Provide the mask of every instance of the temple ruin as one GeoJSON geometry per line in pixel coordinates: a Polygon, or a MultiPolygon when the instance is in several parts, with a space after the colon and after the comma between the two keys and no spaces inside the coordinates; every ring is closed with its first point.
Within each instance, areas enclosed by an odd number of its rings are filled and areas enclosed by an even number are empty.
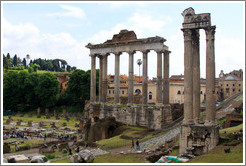
{"type": "Polygon", "coordinates": [[[93,121],[108,117],[115,117],[117,121],[122,122],[125,124],[134,125],[146,126],[153,129],[161,129],[166,124],[171,122],[172,120],[169,102],[169,56],[170,52],[164,42],[167,40],[159,36],[140,39],[138,39],[134,31],[121,30],[120,33],[113,36],[112,40],[108,40],[101,44],[93,44],[89,43],[86,47],[90,49],[91,63],[91,74],[90,105],[89,118],[93,121]],[[157,104],[153,107],[148,107],[147,99],[148,95],[148,54],[150,50],[154,50],[157,54],[157,104]],[[120,82],[119,76],[120,72],[120,55],[124,52],[129,53],[129,74],[128,97],[128,103],[126,108],[120,108],[119,98],[120,82]],[[142,102],[141,106],[134,106],[133,86],[134,55],[138,51],[143,53],[143,71],[142,94],[142,102]],[[114,105],[112,106],[107,104],[107,88],[108,84],[107,77],[107,62],[108,56],[114,54],[115,56],[115,70],[114,105]],[[96,58],[99,58],[99,97],[96,101],[96,58]],[[163,62],[164,67],[161,66],[163,62]]]}
{"type": "Polygon", "coordinates": [[[180,147],[180,153],[189,153],[197,155],[205,153],[214,148],[217,144],[219,140],[219,128],[215,121],[215,113],[216,109],[215,100],[215,63],[214,40],[214,36],[216,27],[211,25],[210,13],[196,14],[193,8],[189,8],[184,10],[182,14],[184,18],[183,27],[182,29],[184,37],[184,89],[185,93],[184,108],[184,117],[183,122],[181,126],[180,147]],[[200,112],[200,59],[199,30],[204,28],[206,35],[206,119],[204,124],[199,122],[200,112]]]}

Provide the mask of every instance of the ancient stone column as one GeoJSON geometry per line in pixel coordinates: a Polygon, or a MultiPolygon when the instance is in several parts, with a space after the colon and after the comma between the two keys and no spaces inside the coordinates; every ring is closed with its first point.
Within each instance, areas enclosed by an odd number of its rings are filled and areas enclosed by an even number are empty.
{"type": "Polygon", "coordinates": [[[162,76],[162,51],[156,51],[157,53],[157,92],[156,97],[157,105],[160,105],[158,106],[162,105],[163,102],[162,97],[162,81],[163,83],[162,76]]]}
{"type": "Polygon", "coordinates": [[[215,61],[214,42],[214,36],[216,27],[214,26],[213,26],[206,29],[205,28],[206,36],[206,116],[205,125],[211,125],[215,124],[215,111],[216,107],[215,102],[215,61]]]}
{"type": "Polygon", "coordinates": [[[192,34],[193,42],[193,118],[195,123],[199,123],[200,113],[200,56],[199,33],[199,29],[197,30],[193,30],[193,36],[192,34]]]}
{"type": "Polygon", "coordinates": [[[114,90],[114,103],[115,105],[119,105],[120,104],[119,101],[120,85],[120,75],[119,77],[120,69],[120,64],[119,66],[120,62],[120,54],[122,53],[115,53],[115,72],[114,85],[115,83],[114,90]]]}
{"type": "Polygon", "coordinates": [[[101,55],[99,58],[99,68],[100,66],[99,75],[99,102],[102,102],[102,98],[103,84],[102,80],[103,68],[103,59],[101,55]]]}
{"type": "Polygon", "coordinates": [[[147,55],[149,51],[150,50],[146,50],[142,52],[143,54],[143,75],[142,90],[142,104],[143,106],[147,106],[148,100],[147,96],[148,98],[148,59],[147,55]]]}
{"type": "Polygon", "coordinates": [[[184,82],[184,117],[183,124],[192,124],[193,122],[193,66],[192,47],[192,30],[188,29],[183,29],[184,41],[184,77],[185,75],[184,82]]]}
{"type": "Polygon", "coordinates": [[[163,76],[164,74],[163,83],[163,104],[169,104],[169,57],[170,51],[165,51],[164,54],[164,67],[163,76]]]}
{"type": "Polygon", "coordinates": [[[102,93],[102,102],[105,103],[107,99],[107,88],[108,84],[107,79],[107,58],[108,54],[104,54],[103,57],[103,73],[102,78],[103,86],[102,90],[103,88],[102,93]]]}
{"type": "Polygon", "coordinates": [[[133,93],[134,89],[134,71],[133,73],[134,65],[134,59],[133,54],[134,56],[135,51],[130,51],[132,52],[128,52],[129,56],[129,71],[128,86],[128,106],[132,106],[134,102],[134,97],[133,95],[134,91],[133,93]]]}
{"type": "Polygon", "coordinates": [[[96,56],[92,54],[90,55],[91,57],[91,77],[90,92],[90,102],[93,103],[96,101],[96,56]]]}

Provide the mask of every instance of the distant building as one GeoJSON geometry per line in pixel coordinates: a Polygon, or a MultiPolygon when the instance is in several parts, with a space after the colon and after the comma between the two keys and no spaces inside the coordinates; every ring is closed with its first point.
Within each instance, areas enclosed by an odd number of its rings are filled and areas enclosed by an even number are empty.
{"type": "Polygon", "coordinates": [[[224,73],[222,69],[219,75],[218,84],[220,88],[219,93],[221,99],[225,99],[233,95],[243,91],[243,73],[242,69],[238,70],[233,70],[232,72],[225,74],[224,73]]]}

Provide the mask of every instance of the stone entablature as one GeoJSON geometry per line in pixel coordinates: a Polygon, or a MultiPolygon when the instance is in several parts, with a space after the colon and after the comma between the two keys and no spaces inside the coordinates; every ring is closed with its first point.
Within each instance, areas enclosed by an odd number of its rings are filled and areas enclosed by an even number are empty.
{"type": "Polygon", "coordinates": [[[163,45],[163,42],[166,41],[165,39],[157,36],[155,37],[143,39],[138,39],[134,41],[127,41],[114,43],[110,43],[104,44],[106,43],[101,44],[97,44],[93,45],[89,43],[86,47],[90,49],[90,54],[103,55],[111,53],[118,53],[136,51],[140,51],[142,52],[148,50],[161,51],[163,52],[168,51],[168,47],[165,45],[163,45]]]}

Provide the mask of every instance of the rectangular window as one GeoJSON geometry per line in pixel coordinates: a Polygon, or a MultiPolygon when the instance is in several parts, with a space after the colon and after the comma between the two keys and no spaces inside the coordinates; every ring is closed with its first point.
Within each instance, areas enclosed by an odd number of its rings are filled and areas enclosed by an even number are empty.
{"type": "Polygon", "coordinates": [[[124,94],[124,91],[122,91],[122,94],[124,94]]]}

